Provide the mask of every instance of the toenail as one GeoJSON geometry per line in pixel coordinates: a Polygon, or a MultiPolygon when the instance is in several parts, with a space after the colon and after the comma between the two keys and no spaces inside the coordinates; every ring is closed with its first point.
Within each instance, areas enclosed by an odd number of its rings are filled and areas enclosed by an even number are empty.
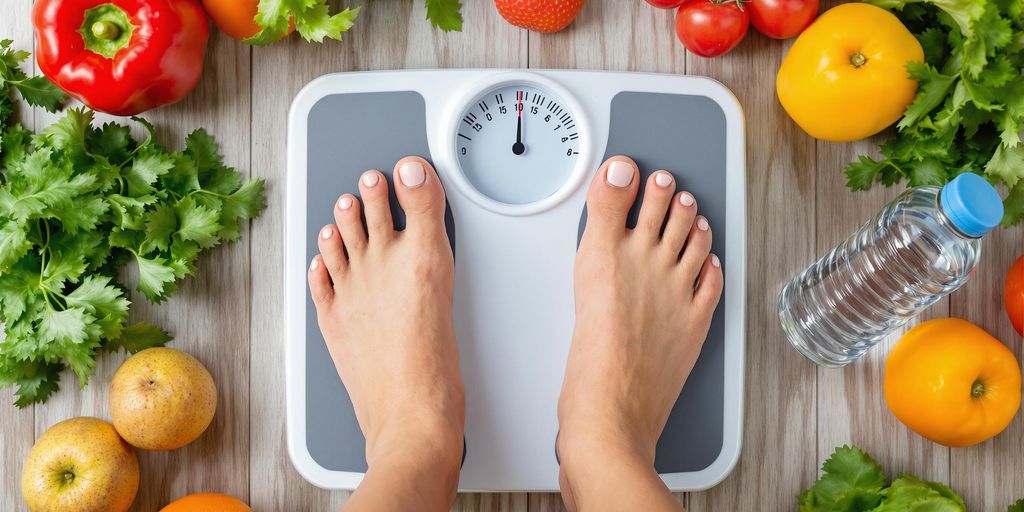
{"type": "Polygon", "coordinates": [[[420,162],[412,161],[401,165],[399,169],[399,175],[402,182],[407,188],[416,188],[424,184],[426,178],[424,166],[420,162]]]}
{"type": "Polygon", "coordinates": [[[669,174],[665,172],[659,172],[655,178],[655,183],[660,187],[667,187],[673,182],[673,177],[669,174]]]}
{"type": "Polygon", "coordinates": [[[310,267],[310,271],[314,271],[318,269],[320,265],[319,259],[318,258],[314,258],[311,262],[310,267]]]}
{"type": "Polygon", "coordinates": [[[684,192],[680,194],[679,200],[681,204],[685,207],[691,206],[695,203],[695,199],[689,192],[684,192]]]}
{"type": "Polygon", "coordinates": [[[707,220],[702,217],[698,220],[697,225],[698,229],[702,231],[707,231],[709,228],[709,224],[707,220]]]}
{"type": "Polygon", "coordinates": [[[711,262],[714,267],[719,268],[721,267],[721,263],[719,257],[718,259],[717,255],[712,254],[711,258],[711,262]]]}
{"type": "Polygon", "coordinates": [[[353,204],[353,199],[347,196],[342,196],[338,201],[337,205],[339,209],[344,210],[348,210],[353,204]]]}
{"type": "Polygon", "coordinates": [[[376,185],[379,181],[379,175],[373,171],[368,171],[362,176],[362,180],[363,184],[367,187],[372,187],[376,185]]]}
{"type": "Polygon", "coordinates": [[[631,184],[634,172],[634,167],[628,163],[616,160],[610,163],[607,169],[606,176],[606,180],[609,185],[619,188],[626,188],[631,184]]]}
{"type": "Polygon", "coordinates": [[[323,229],[321,233],[321,237],[326,240],[331,238],[333,234],[333,230],[329,227],[327,227],[323,229]]]}

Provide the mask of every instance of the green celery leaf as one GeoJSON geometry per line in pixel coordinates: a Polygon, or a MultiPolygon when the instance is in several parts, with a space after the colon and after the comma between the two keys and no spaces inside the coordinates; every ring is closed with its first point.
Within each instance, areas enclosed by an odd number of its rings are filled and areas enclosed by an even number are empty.
{"type": "Polygon", "coordinates": [[[322,43],[325,38],[341,40],[343,33],[352,27],[360,9],[356,8],[346,9],[331,16],[328,5],[322,4],[306,9],[294,18],[297,32],[307,41],[322,43]]]}
{"type": "Polygon", "coordinates": [[[943,164],[933,159],[927,159],[908,163],[908,167],[910,172],[909,186],[942,185],[946,183],[949,178],[947,169],[943,164]]]}
{"type": "Polygon", "coordinates": [[[61,364],[43,364],[30,376],[24,376],[16,381],[18,387],[15,393],[15,407],[22,408],[31,404],[45,402],[50,395],[59,390],[60,371],[65,367],[61,364]]]}
{"type": "Polygon", "coordinates": [[[174,283],[175,279],[174,270],[169,265],[167,260],[160,257],[148,258],[136,256],[139,274],[137,289],[145,295],[151,302],[158,303],[163,302],[175,289],[174,283]]]}
{"type": "Polygon", "coordinates": [[[132,197],[141,197],[155,192],[154,185],[160,177],[168,173],[175,165],[175,161],[169,155],[155,151],[148,151],[143,154],[138,155],[127,169],[124,176],[127,184],[127,194],[132,197]]]}
{"type": "Polygon", "coordinates": [[[426,0],[427,19],[431,22],[432,26],[443,31],[462,31],[463,18],[461,13],[462,3],[458,0],[426,0]]]}
{"type": "Polygon", "coordinates": [[[95,318],[83,308],[77,307],[59,311],[49,308],[43,310],[39,324],[38,331],[40,342],[61,342],[68,341],[74,344],[82,344],[93,338],[99,339],[100,329],[95,323],[95,318]]]}
{"type": "Polygon", "coordinates": [[[925,54],[925,62],[936,67],[941,66],[945,61],[948,56],[948,48],[946,44],[947,39],[945,32],[936,27],[931,27],[927,29],[915,35],[915,36],[921,44],[925,54]]]}
{"type": "Polygon", "coordinates": [[[837,448],[832,455],[822,466],[823,474],[811,487],[817,503],[830,506],[842,499],[849,500],[851,495],[864,493],[869,495],[880,492],[885,483],[884,475],[880,466],[866,454],[857,447],[843,446],[837,448]]]}
{"type": "Polygon", "coordinates": [[[111,284],[111,278],[107,276],[91,275],[82,280],[81,284],[73,291],[66,296],[66,303],[69,308],[80,308],[95,317],[100,328],[102,338],[114,339],[120,336],[124,322],[127,318],[130,301],[124,297],[122,290],[111,284]]]}
{"type": "Polygon", "coordinates": [[[68,110],[63,118],[43,130],[40,135],[56,150],[64,150],[74,153],[82,153],[86,152],[85,139],[94,116],[93,111],[82,108],[68,110]]]}
{"type": "Polygon", "coordinates": [[[223,199],[220,221],[222,228],[218,234],[219,237],[227,241],[236,241],[240,235],[240,226],[239,221],[243,219],[247,220],[256,218],[266,206],[264,194],[265,181],[261,179],[247,181],[236,191],[223,199]]]}
{"type": "Polygon", "coordinates": [[[1024,181],[1011,189],[1009,194],[1004,200],[1004,217],[1002,223],[1003,227],[1011,227],[1020,223],[1024,218],[1024,181]]]}
{"type": "Polygon", "coordinates": [[[161,329],[145,322],[141,322],[130,326],[125,327],[121,332],[121,336],[117,340],[117,346],[133,354],[148,348],[159,347],[163,346],[172,339],[170,335],[161,329]]]}
{"type": "Polygon", "coordinates": [[[194,241],[202,247],[207,248],[214,246],[219,242],[217,235],[221,228],[219,221],[220,216],[218,212],[197,204],[191,197],[187,197],[175,203],[174,210],[177,214],[178,226],[175,236],[181,240],[194,241]]]}
{"type": "Polygon", "coordinates": [[[966,508],[958,497],[954,499],[944,494],[953,494],[949,489],[942,485],[942,492],[931,484],[909,475],[904,475],[893,482],[891,486],[882,492],[886,497],[883,503],[874,512],[904,512],[908,511],[923,512],[965,512],[966,508]]]}
{"type": "Polygon", "coordinates": [[[152,195],[148,195],[137,197],[128,197],[117,194],[112,194],[107,197],[113,217],[114,225],[122,229],[127,229],[138,230],[143,229],[145,210],[146,206],[156,202],[156,198],[152,195]]]}
{"type": "Polygon", "coordinates": [[[27,238],[28,235],[23,224],[13,221],[6,221],[0,229],[0,274],[23,257],[31,249],[33,245],[27,238]]]}
{"type": "Polygon", "coordinates": [[[1024,145],[1018,145],[1011,148],[1007,148],[1003,146],[999,146],[996,150],[990,161],[985,165],[985,173],[990,176],[998,178],[1012,189],[1024,176],[1024,145]]]}
{"type": "Polygon", "coordinates": [[[145,226],[146,240],[142,245],[141,252],[147,253],[154,249],[161,251],[166,251],[169,247],[171,236],[178,230],[178,218],[174,208],[167,204],[157,204],[155,208],[146,212],[145,217],[145,226]]]}
{"type": "Polygon", "coordinates": [[[919,89],[913,101],[908,107],[898,126],[900,130],[915,124],[929,115],[931,111],[942,105],[950,90],[956,81],[956,77],[941,74],[932,66],[926,63],[910,62],[905,66],[911,77],[919,81],[919,89]]]}

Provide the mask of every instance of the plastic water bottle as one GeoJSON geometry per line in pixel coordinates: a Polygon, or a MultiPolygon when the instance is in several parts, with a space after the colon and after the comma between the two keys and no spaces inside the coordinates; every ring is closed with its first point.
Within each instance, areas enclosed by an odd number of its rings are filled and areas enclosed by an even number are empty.
{"type": "Polygon", "coordinates": [[[878,214],[823,258],[795,277],[781,292],[779,302],[780,321],[790,343],[808,359],[824,367],[842,367],[855,360],[890,333],[939,300],[964,285],[972,276],[981,252],[981,237],[997,226],[1003,215],[1003,207],[997,191],[979,175],[968,173],[958,176],[943,187],[925,186],[909,189],[897,197],[878,214]]]}

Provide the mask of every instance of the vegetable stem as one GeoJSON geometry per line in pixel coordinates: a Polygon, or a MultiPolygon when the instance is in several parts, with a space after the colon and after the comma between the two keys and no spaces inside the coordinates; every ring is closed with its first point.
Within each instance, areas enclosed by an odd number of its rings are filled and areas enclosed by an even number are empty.
{"type": "Polygon", "coordinates": [[[110,41],[116,39],[121,34],[121,30],[119,26],[109,21],[101,20],[96,22],[92,25],[91,30],[94,36],[100,39],[110,41]]]}
{"type": "Polygon", "coordinates": [[[859,68],[866,64],[868,60],[861,52],[855,52],[850,58],[850,62],[855,68],[859,68]]]}
{"type": "Polygon", "coordinates": [[[985,393],[986,389],[985,385],[980,379],[976,379],[972,385],[971,390],[971,395],[973,399],[977,399],[982,397],[985,393]]]}

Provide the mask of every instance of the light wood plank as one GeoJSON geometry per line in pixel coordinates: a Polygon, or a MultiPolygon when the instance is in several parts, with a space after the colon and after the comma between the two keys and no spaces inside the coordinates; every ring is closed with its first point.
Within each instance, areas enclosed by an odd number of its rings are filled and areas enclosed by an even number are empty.
{"type": "MultiPolygon", "coordinates": [[[[289,104],[300,88],[314,78],[327,73],[379,69],[455,67],[524,67],[526,63],[526,36],[500,20],[491,2],[464,2],[464,32],[445,35],[432,29],[426,19],[422,1],[405,0],[365,4],[359,20],[343,42],[317,45],[294,39],[274,46],[253,50],[253,174],[269,179],[271,206],[253,228],[253,246],[261,248],[253,259],[252,352],[252,394],[260,399],[251,402],[252,443],[251,452],[252,492],[251,503],[255,510],[335,510],[345,501],[349,493],[317,490],[296,473],[287,456],[285,444],[283,353],[280,306],[282,299],[281,277],[285,171],[286,119],[289,104]]],[[[525,510],[525,496],[497,495],[461,496],[456,510],[525,510]]]]}
{"type": "MultiPolygon", "coordinates": [[[[146,320],[166,329],[177,338],[169,345],[192,354],[206,365],[218,386],[218,412],[208,431],[192,445],[167,453],[139,452],[143,482],[132,510],[147,511],[155,510],[183,495],[198,492],[221,492],[248,499],[249,381],[248,371],[249,335],[248,305],[250,300],[248,235],[243,232],[243,241],[214,250],[200,258],[198,275],[186,279],[177,293],[164,305],[152,305],[136,292],[132,292],[132,321],[146,320]]],[[[172,148],[180,148],[186,135],[195,128],[204,127],[217,138],[227,163],[246,173],[249,166],[249,130],[237,128],[249,126],[249,52],[221,34],[214,34],[207,52],[205,73],[197,89],[179,104],[154,110],[143,116],[157,125],[160,142],[172,148]]],[[[76,416],[94,416],[109,419],[107,391],[111,377],[126,355],[116,354],[100,358],[90,386],[82,390],[77,389],[73,375],[66,371],[62,377],[62,390],[46,404],[37,407],[36,434],[40,434],[57,422],[76,416]]],[[[52,122],[56,116],[37,112],[42,125],[52,122]]],[[[99,116],[100,120],[113,119],[109,116],[99,116]]]]}
{"type": "Polygon", "coordinates": [[[726,510],[794,510],[796,495],[816,478],[815,422],[816,414],[816,371],[813,364],[803,359],[785,340],[777,315],[777,294],[788,280],[816,258],[814,197],[817,177],[814,142],[789,119],[777,101],[772,83],[789,43],[771,40],[753,32],[729,55],[707,60],[691,55],[687,72],[716,78],[734,91],[745,110],[747,137],[747,273],[746,402],[743,446],[740,462],[730,477],[710,491],[689,494],[690,512],[726,510]]]}
{"type": "MultiPolygon", "coordinates": [[[[944,300],[934,306],[919,320],[914,321],[876,346],[858,361],[841,370],[818,368],[818,429],[817,458],[819,466],[837,446],[852,443],[869,453],[884,467],[890,479],[908,471],[918,477],[949,483],[949,449],[926,440],[905,427],[891,414],[884,400],[883,385],[885,358],[892,346],[907,329],[925,319],[949,316],[949,303],[944,300]]],[[[818,172],[816,200],[817,219],[817,255],[824,255],[879,211],[885,204],[902,191],[903,187],[885,188],[879,185],[866,192],[852,192],[846,186],[844,167],[862,153],[878,158],[878,146],[894,134],[888,131],[869,140],[845,144],[818,141],[818,172]]]]}
{"type": "MultiPolygon", "coordinates": [[[[35,441],[34,428],[34,418],[35,408],[31,406],[20,409],[14,408],[14,388],[0,390],[0,424],[4,430],[0,438],[0,454],[5,462],[0,467],[0,510],[19,510],[23,505],[20,484],[22,462],[35,441]]],[[[0,39],[13,39],[15,49],[33,52],[33,36],[31,24],[26,22],[30,18],[31,2],[16,2],[0,20],[0,39]]],[[[15,120],[31,130],[34,126],[34,110],[19,99],[16,106],[15,120]]],[[[34,62],[34,56],[23,65],[25,70],[30,72],[34,62]]],[[[0,325],[0,339],[3,339],[2,325],[0,325]]]]}
{"type": "MultiPolygon", "coordinates": [[[[1019,412],[1010,426],[994,439],[970,448],[952,450],[951,463],[951,479],[954,489],[964,497],[970,510],[1002,511],[1011,503],[1024,497],[1024,412],[1019,412]]],[[[1003,304],[1003,284],[1008,270],[1013,261],[1024,254],[1024,225],[1008,229],[998,228],[984,239],[982,259],[972,280],[962,289],[954,294],[951,301],[951,316],[967,319],[979,325],[1012,349],[1020,362],[1024,357],[1024,343],[1011,326],[1003,304]]]]}

